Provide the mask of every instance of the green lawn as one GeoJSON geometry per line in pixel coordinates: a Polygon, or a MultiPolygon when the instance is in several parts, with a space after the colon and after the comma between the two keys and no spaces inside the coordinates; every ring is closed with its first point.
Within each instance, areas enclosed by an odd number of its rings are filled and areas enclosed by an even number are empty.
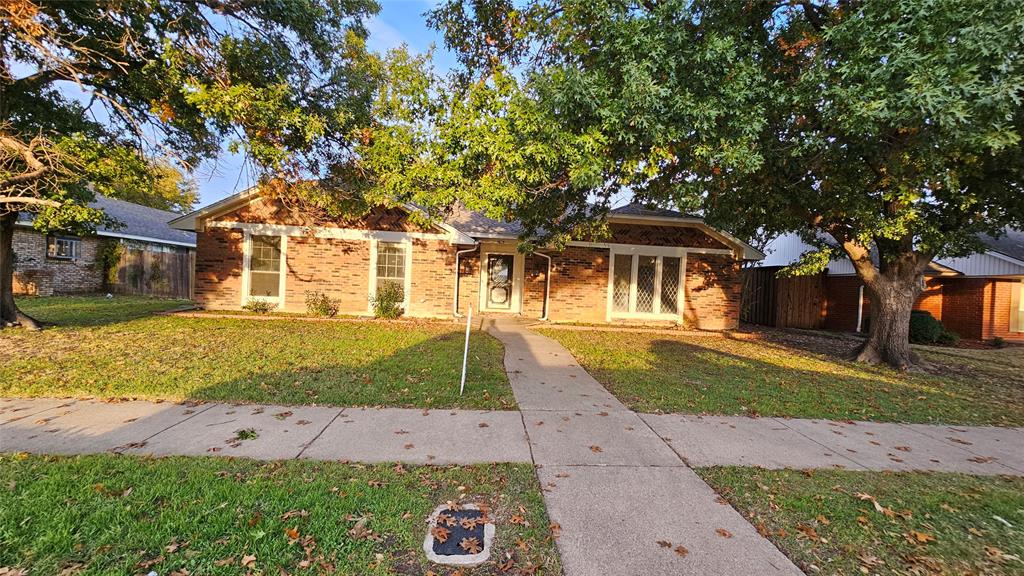
{"type": "Polygon", "coordinates": [[[561,572],[539,488],[531,466],[502,464],[467,467],[405,467],[389,465],[366,466],[302,461],[264,462],[210,458],[145,459],[108,455],[66,458],[0,454],[0,567],[27,569],[28,574],[145,574],[152,570],[161,575],[272,574],[424,574],[430,568],[438,575],[453,574],[455,570],[427,566],[422,550],[426,518],[435,506],[450,500],[489,504],[498,529],[491,562],[464,574],[494,574],[509,552],[517,569],[538,568],[537,574],[557,575],[561,572]],[[522,514],[529,525],[510,522],[512,514],[522,514]]]}
{"type": "Polygon", "coordinates": [[[503,369],[503,347],[485,332],[472,334],[466,396],[458,397],[464,334],[457,325],[438,322],[399,323],[372,321],[346,322],[313,322],[294,319],[257,320],[150,316],[153,311],[179,306],[182,302],[120,297],[109,301],[102,298],[29,298],[18,301],[27,312],[58,326],[39,332],[9,330],[0,339],[0,396],[92,396],[104,398],[183,399],[264,403],[447,408],[508,409],[516,406],[503,369]]]}
{"type": "Polygon", "coordinates": [[[1024,574],[1024,479],[943,474],[830,471],[803,472],[790,470],[778,471],[731,467],[698,469],[698,473],[808,574],[902,574],[943,574],[952,576],[1024,574]]]}
{"type": "Polygon", "coordinates": [[[637,411],[729,414],[956,424],[1024,425],[1024,349],[976,351],[988,359],[968,364],[965,358],[936,351],[924,353],[935,364],[938,374],[902,374],[883,367],[873,367],[838,359],[853,343],[823,336],[803,335],[795,342],[710,335],[672,335],[652,333],[548,329],[540,331],[565,345],[583,366],[616,396],[637,411]]]}

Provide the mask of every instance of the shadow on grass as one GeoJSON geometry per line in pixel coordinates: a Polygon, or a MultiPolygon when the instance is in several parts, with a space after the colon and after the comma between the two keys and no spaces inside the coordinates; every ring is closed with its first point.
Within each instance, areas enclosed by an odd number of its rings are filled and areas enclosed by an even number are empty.
{"type": "Polygon", "coordinates": [[[588,363],[592,373],[622,400],[641,411],[685,412],[930,423],[1024,425],[1024,391],[923,376],[902,374],[882,369],[855,366],[815,354],[805,354],[782,345],[727,338],[700,344],[670,339],[657,339],[647,342],[643,354],[624,363],[597,351],[602,357],[588,363]],[[744,354],[736,346],[764,347],[764,358],[744,354]]]}

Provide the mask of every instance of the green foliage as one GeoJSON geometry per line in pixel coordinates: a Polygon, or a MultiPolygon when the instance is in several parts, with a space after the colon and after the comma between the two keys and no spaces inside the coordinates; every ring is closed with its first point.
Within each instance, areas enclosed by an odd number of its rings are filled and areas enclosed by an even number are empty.
{"type": "Polygon", "coordinates": [[[941,345],[954,347],[958,345],[961,339],[958,333],[950,331],[944,329],[942,333],[935,342],[941,345]]]}
{"type": "Polygon", "coordinates": [[[942,323],[933,317],[929,311],[913,310],[910,316],[910,325],[909,338],[911,343],[928,344],[937,344],[953,346],[959,344],[960,338],[958,334],[946,330],[942,323]]]}
{"type": "Polygon", "coordinates": [[[327,294],[317,291],[305,291],[305,301],[307,313],[317,316],[328,317],[334,317],[338,312],[338,302],[329,297],[327,294]]]}
{"type": "Polygon", "coordinates": [[[0,47],[5,78],[3,104],[0,108],[0,136],[8,138],[0,171],[0,192],[54,203],[11,202],[16,210],[43,211],[36,226],[69,229],[94,227],[102,217],[86,208],[94,192],[162,208],[186,211],[195,200],[194,184],[182,179],[174,164],[187,167],[217,156],[224,146],[244,154],[262,180],[290,182],[311,176],[351,175],[352,130],[369,122],[370,101],[380,76],[378,59],[366,51],[364,20],[379,9],[373,0],[294,0],[230,3],[212,0],[184,3],[170,0],[102,1],[90,2],[14,2],[0,6],[3,24],[0,47]],[[74,82],[85,94],[85,101],[65,97],[60,86],[74,82]],[[37,172],[26,158],[32,156],[43,165],[37,172]]]}
{"type": "Polygon", "coordinates": [[[99,244],[96,257],[95,266],[101,271],[103,280],[103,287],[106,288],[117,284],[118,280],[117,276],[119,263],[124,249],[120,241],[113,239],[104,239],[99,244]]]}
{"type": "Polygon", "coordinates": [[[404,312],[402,305],[404,301],[404,291],[401,285],[395,282],[380,282],[377,287],[377,291],[375,295],[371,295],[370,300],[375,317],[387,319],[398,319],[404,312]]]}
{"type": "Polygon", "coordinates": [[[1005,338],[996,336],[991,340],[991,344],[996,348],[1005,348],[1007,344],[1005,338]]]}
{"type": "Polygon", "coordinates": [[[257,314],[268,314],[277,308],[277,304],[275,303],[260,299],[249,299],[242,307],[243,310],[257,314]]]}
{"type": "Polygon", "coordinates": [[[456,195],[472,206],[522,216],[528,235],[542,229],[553,234],[579,224],[578,209],[589,197],[600,204],[588,217],[598,218],[617,192],[686,210],[701,208],[709,221],[743,236],[794,231],[878,249],[881,269],[909,260],[911,274],[937,254],[962,254],[978,247],[976,234],[1024,224],[1023,88],[1024,8],[1016,1],[975,2],[919,0],[856,3],[856,9],[830,0],[782,3],[672,0],[642,3],[480,0],[469,5],[453,0],[432,11],[431,17],[463,64],[456,86],[437,91],[436,106],[405,106],[438,125],[429,138],[408,139],[395,165],[374,164],[384,182],[415,179],[399,172],[435,166],[411,192],[443,204],[456,195]],[[472,183],[458,191],[451,183],[462,178],[472,183]],[[517,82],[506,81],[507,70],[517,70],[517,82]],[[460,115],[458,103],[478,110],[460,115]]]}

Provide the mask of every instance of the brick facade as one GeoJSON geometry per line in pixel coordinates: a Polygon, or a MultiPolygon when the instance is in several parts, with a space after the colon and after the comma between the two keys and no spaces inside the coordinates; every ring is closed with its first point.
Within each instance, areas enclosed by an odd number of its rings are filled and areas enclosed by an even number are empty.
{"type": "MultiPolygon", "coordinates": [[[[339,302],[342,314],[367,314],[370,278],[371,241],[362,239],[354,240],[289,234],[285,256],[286,268],[284,311],[304,312],[306,290],[322,291],[339,302]]],[[[457,278],[454,270],[456,251],[472,247],[453,245],[442,239],[413,237],[408,315],[451,318],[456,278],[459,283],[459,311],[465,314],[471,304],[478,313],[480,293],[480,249],[462,254],[457,278]]],[[[609,271],[609,248],[580,246],[551,253],[551,274],[547,315],[554,322],[604,323],[607,318],[607,295],[609,271]]],[[[730,255],[688,254],[685,281],[685,319],[695,327],[715,330],[735,328],[738,324],[740,292],[739,263],[730,255]]],[[[197,234],[195,300],[206,308],[235,309],[241,308],[244,233],[240,230],[208,226],[197,234]]],[[[663,244],[702,248],[723,248],[721,243],[697,228],[633,226],[626,228],[616,225],[615,240],[630,240],[635,244],[656,245],[660,236],[663,244]]],[[[536,254],[522,257],[521,315],[535,319],[544,315],[548,260],[536,254]]],[[[317,224],[321,227],[437,234],[440,230],[423,228],[391,210],[376,210],[360,219],[317,224]]],[[[309,226],[281,207],[258,200],[248,206],[215,218],[219,221],[309,226]]]]}
{"type": "Polygon", "coordinates": [[[739,324],[740,306],[742,291],[741,264],[729,256],[721,255],[689,254],[686,261],[684,315],[685,322],[694,328],[705,330],[724,330],[737,328],[739,324]]]}
{"type": "Polygon", "coordinates": [[[13,239],[13,247],[15,255],[15,267],[13,289],[15,294],[46,296],[58,294],[67,294],[97,292],[103,288],[103,272],[96,262],[101,239],[96,237],[79,237],[79,255],[73,260],[54,259],[47,257],[47,236],[32,229],[20,227],[15,228],[13,239]]]}
{"type": "MultiPolygon", "coordinates": [[[[948,277],[934,277],[927,280],[925,290],[914,305],[914,309],[927,311],[942,322],[946,328],[966,339],[987,340],[998,336],[1007,339],[1024,339],[1024,332],[1010,332],[1013,296],[1013,289],[1020,290],[1020,280],[1009,279],[948,277]]],[[[825,329],[840,331],[852,331],[856,330],[857,297],[861,281],[856,276],[834,276],[826,278],[826,312],[825,329]]],[[[864,329],[869,316],[870,302],[865,294],[863,307],[864,329]]]]}

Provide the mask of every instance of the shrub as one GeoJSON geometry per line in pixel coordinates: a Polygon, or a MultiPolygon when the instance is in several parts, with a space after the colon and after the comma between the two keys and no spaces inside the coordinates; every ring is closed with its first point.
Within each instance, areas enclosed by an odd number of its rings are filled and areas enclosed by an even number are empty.
{"type": "Polygon", "coordinates": [[[251,299],[246,302],[247,303],[241,307],[247,311],[258,314],[267,314],[274,310],[277,306],[276,304],[264,300],[256,299],[251,299]]]}
{"type": "Polygon", "coordinates": [[[338,312],[338,303],[326,294],[318,291],[305,291],[305,300],[307,313],[311,315],[326,317],[334,317],[338,312]]]}
{"type": "Polygon", "coordinates": [[[991,344],[996,348],[1005,348],[1007,344],[1004,338],[996,336],[992,339],[991,344]]]}
{"type": "Polygon", "coordinates": [[[915,310],[911,312],[909,338],[911,342],[922,344],[931,344],[936,342],[945,331],[943,325],[928,312],[915,310]]]}
{"type": "Polygon", "coordinates": [[[371,295],[370,300],[375,316],[379,318],[392,319],[396,319],[402,315],[403,311],[401,306],[404,300],[404,293],[403,289],[399,284],[392,282],[385,282],[378,285],[376,295],[371,295]]]}
{"type": "Polygon", "coordinates": [[[940,336],[937,341],[938,344],[946,346],[955,346],[959,344],[961,338],[957,333],[946,330],[945,329],[940,336]]]}

